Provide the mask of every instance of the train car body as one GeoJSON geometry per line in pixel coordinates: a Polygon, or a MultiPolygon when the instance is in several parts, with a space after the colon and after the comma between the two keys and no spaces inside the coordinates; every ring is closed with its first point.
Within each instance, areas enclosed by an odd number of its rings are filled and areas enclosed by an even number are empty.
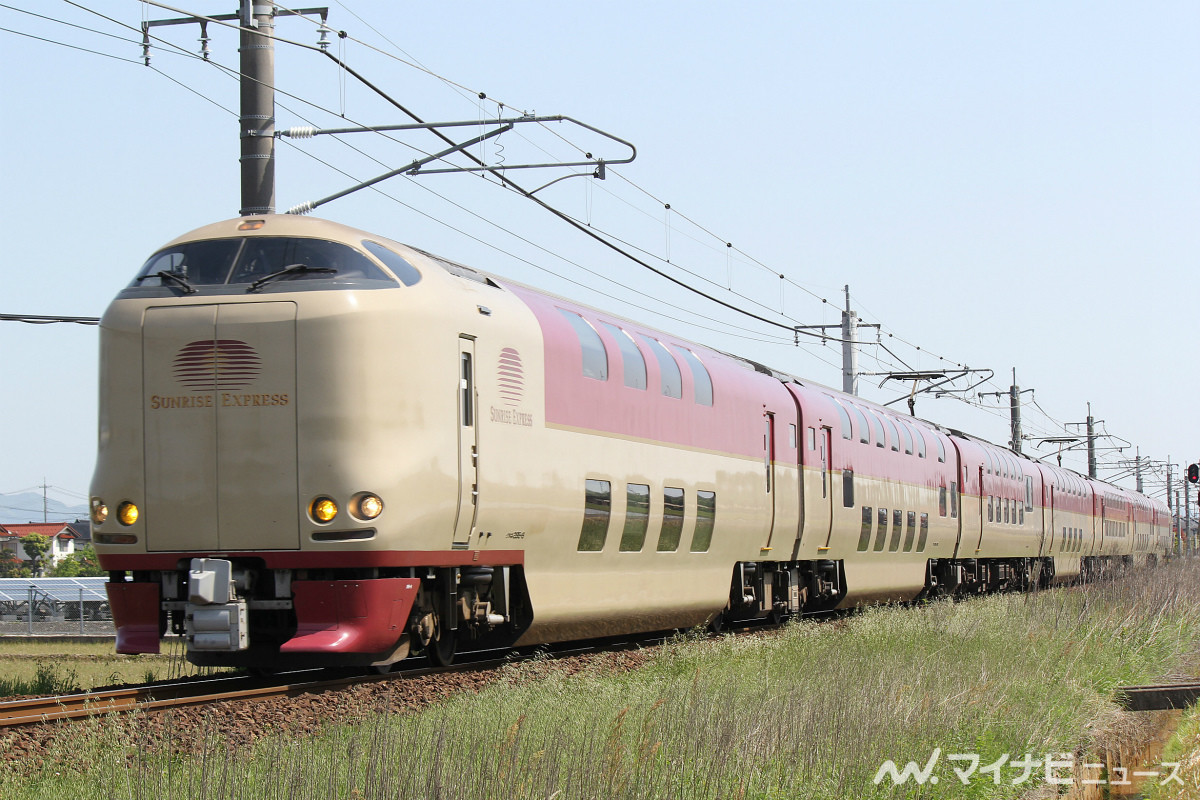
{"type": "Polygon", "coordinates": [[[105,570],[120,652],[153,652],[168,629],[186,636],[193,662],[270,667],[311,663],[387,666],[417,650],[446,662],[462,647],[536,643],[686,627],[738,617],[782,617],[802,611],[955,592],[1048,585],[1104,563],[1152,560],[1170,549],[1165,508],[1144,497],[1017,456],[994,445],[578,304],[496,278],[378,236],[309,217],[269,216],[216,223],[183,236],[156,252],[102,319],[99,457],[91,491],[94,542],[105,570]]]}

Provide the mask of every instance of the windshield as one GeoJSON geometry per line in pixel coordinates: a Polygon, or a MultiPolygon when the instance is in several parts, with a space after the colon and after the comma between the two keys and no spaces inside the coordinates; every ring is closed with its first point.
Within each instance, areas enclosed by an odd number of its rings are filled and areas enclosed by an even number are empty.
{"type": "Polygon", "coordinates": [[[382,281],[395,285],[395,281],[365,255],[347,245],[318,239],[258,236],[241,238],[190,242],[165,249],[153,255],[142,268],[131,287],[167,287],[254,284],[269,275],[278,275],[277,283],[321,279],[341,282],[382,281]]]}

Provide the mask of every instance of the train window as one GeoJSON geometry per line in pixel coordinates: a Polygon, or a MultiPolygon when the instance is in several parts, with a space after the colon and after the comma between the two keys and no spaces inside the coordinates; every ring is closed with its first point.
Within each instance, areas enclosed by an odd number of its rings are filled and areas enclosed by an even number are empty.
{"type": "Polygon", "coordinates": [[[817,446],[816,431],[814,427],[808,427],[808,449],[811,451],[815,451],[817,446]]]}
{"type": "Polygon", "coordinates": [[[867,420],[863,412],[856,405],[850,404],[850,411],[854,414],[857,419],[859,431],[859,442],[870,444],[870,432],[867,420]]]}
{"type": "Polygon", "coordinates": [[[937,445],[939,455],[938,456],[938,461],[941,463],[945,463],[946,454],[944,445],[940,437],[935,436],[935,441],[937,445]]]}
{"type": "Polygon", "coordinates": [[[181,278],[193,286],[200,285],[225,284],[241,247],[242,239],[222,239],[185,243],[156,253],[148,259],[130,287],[178,286],[178,282],[174,282],[169,278],[163,278],[160,273],[166,273],[181,278]]]}
{"type": "Polygon", "coordinates": [[[362,243],[364,248],[384,264],[395,276],[402,283],[406,286],[412,286],[421,280],[421,273],[403,257],[381,244],[365,239],[362,243]]]}
{"type": "Polygon", "coordinates": [[[695,403],[699,405],[713,406],[713,388],[711,378],[705,366],[693,352],[685,348],[674,346],[675,351],[681,355],[690,368],[693,378],[695,403]]]}
{"type": "Polygon", "coordinates": [[[913,455],[913,445],[912,436],[907,425],[902,421],[900,421],[900,428],[904,442],[904,453],[908,455],[913,455]]]}
{"type": "Polygon", "coordinates": [[[919,426],[912,426],[917,449],[917,454],[919,458],[926,458],[926,446],[924,434],[919,426]]]}
{"type": "Polygon", "coordinates": [[[1025,510],[1029,511],[1033,511],[1033,480],[1032,476],[1026,476],[1025,479],[1026,487],[1025,510]]]}
{"type": "Polygon", "coordinates": [[[854,474],[852,469],[844,469],[842,474],[843,478],[843,505],[848,508],[854,506],[854,474]]]}
{"type": "Polygon", "coordinates": [[[947,516],[947,492],[946,487],[943,486],[938,489],[939,497],[939,515],[943,517],[947,516]]]}
{"type": "Polygon", "coordinates": [[[608,367],[607,352],[601,339],[593,327],[578,314],[564,309],[558,309],[575,332],[581,348],[582,360],[582,372],[585,377],[603,381],[608,379],[608,367]]]}
{"type": "Polygon", "coordinates": [[[664,487],[664,504],[663,519],[657,548],[658,552],[673,552],[678,549],[683,527],[685,502],[685,493],[683,489],[670,487],[664,487]]]}
{"type": "Polygon", "coordinates": [[[697,515],[690,552],[707,552],[710,546],[715,522],[715,491],[697,490],[697,515]]]}
{"type": "Polygon", "coordinates": [[[1024,525],[1025,510],[1023,506],[1018,508],[1019,520],[1019,524],[1024,525]]]}
{"type": "Polygon", "coordinates": [[[892,451],[899,452],[899,446],[900,436],[895,422],[889,417],[884,417],[884,420],[890,432],[890,448],[892,451]]]}
{"type": "Polygon", "coordinates": [[[1010,520],[1009,513],[1009,502],[1008,498],[999,499],[1003,517],[1002,521],[1007,524],[1010,520]]]}
{"type": "Polygon", "coordinates": [[[663,345],[655,339],[641,336],[642,341],[648,346],[655,356],[660,368],[662,395],[682,399],[682,378],[678,364],[663,345]]]}
{"type": "Polygon", "coordinates": [[[993,496],[989,495],[988,498],[988,522],[994,521],[993,512],[993,496]]]}
{"type": "Polygon", "coordinates": [[[642,550],[647,532],[650,508],[650,489],[649,485],[633,484],[628,484],[625,522],[619,549],[623,552],[638,552],[642,550]]]}
{"type": "Polygon", "coordinates": [[[794,449],[797,447],[797,425],[789,423],[789,446],[794,449]]]}
{"type": "Polygon", "coordinates": [[[391,279],[362,253],[344,244],[316,239],[273,237],[248,237],[228,280],[229,284],[251,284],[249,291],[264,285],[263,280],[271,276],[282,286],[295,280],[319,279],[331,279],[340,281],[360,279],[383,280],[395,285],[391,279]]]}
{"type": "Polygon", "coordinates": [[[916,512],[907,511],[907,522],[903,550],[905,552],[911,552],[913,547],[916,534],[916,512]]]}
{"type": "Polygon", "coordinates": [[[950,515],[952,518],[956,518],[958,513],[959,497],[958,486],[957,482],[951,482],[950,487],[950,495],[951,511],[950,515]]]}
{"type": "Polygon", "coordinates": [[[577,550],[594,552],[602,550],[606,539],[610,519],[611,501],[611,486],[610,481],[587,479],[585,483],[585,504],[584,517],[577,550]]]}
{"type": "Polygon", "coordinates": [[[867,409],[866,412],[873,431],[876,446],[882,448],[886,446],[886,439],[882,422],[879,417],[874,411],[867,409]]]}
{"type": "Polygon", "coordinates": [[[896,508],[893,513],[891,537],[888,550],[894,552],[898,551],[903,531],[903,518],[904,512],[896,508]]]}
{"type": "Polygon", "coordinates": [[[927,542],[929,526],[929,514],[923,512],[920,516],[920,529],[916,551],[918,552],[924,552],[927,542]]]}
{"type": "Polygon", "coordinates": [[[887,508],[879,508],[877,514],[878,522],[875,542],[873,548],[874,552],[879,552],[883,550],[887,537],[889,514],[887,508]]]}
{"type": "Polygon", "coordinates": [[[871,536],[873,521],[873,512],[872,508],[865,505],[862,509],[860,536],[857,549],[860,552],[865,552],[868,548],[871,536]]]}
{"type": "Polygon", "coordinates": [[[834,404],[840,417],[842,438],[848,440],[852,439],[853,435],[851,421],[850,417],[845,408],[839,402],[835,401],[834,404]]]}
{"type": "Polygon", "coordinates": [[[609,332],[616,341],[622,358],[624,385],[631,388],[643,390],[647,388],[647,373],[645,361],[640,350],[627,332],[609,323],[601,322],[602,326],[609,332]]]}

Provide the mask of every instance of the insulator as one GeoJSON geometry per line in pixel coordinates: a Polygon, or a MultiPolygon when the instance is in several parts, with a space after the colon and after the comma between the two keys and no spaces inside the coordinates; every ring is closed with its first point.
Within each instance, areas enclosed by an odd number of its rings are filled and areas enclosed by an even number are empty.
{"type": "Polygon", "coordinates": [[[329,39],[330,27],[329,29],[323,20],[319,28],[319,37],[317,45],[322,51],[327,51],[330,44],[329,39]]]}
{"type": "Polygon", "coordinates": [[[210,60],[211,51],[209,46],[210,38],[205,36],[206,37],[201,37],[200,42],[201,46],[200,53],[205,61],[210,60]]]}
{"type": "Polygon", "coordinates": [[[306,201],[288,209],[285,213],[291,215],[304,215],[309,213],[314,210],[315,206],[312,201],[306,201]]]}
{"type": "Polygon", "coordinates": [[[316,134],[317,128],[310,126],[299,126],[279,131],[277,135],[298,139],[313,138],[316,134]]]}

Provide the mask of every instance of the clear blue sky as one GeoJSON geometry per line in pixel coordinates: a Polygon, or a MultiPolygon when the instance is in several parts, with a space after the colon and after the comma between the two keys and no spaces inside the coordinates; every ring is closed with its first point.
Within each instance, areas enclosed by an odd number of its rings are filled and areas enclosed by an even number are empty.
{"type": "MultiPolygon", "coordinates": [[[[778,312],[783,272],[785,316],[804,324],[837,322],[845,283],[864,321],[882,323],[888,348],[863,347],[863,371],[962,363],[996,370],[996,379],[976,391],[1007,390],[1014,366],[1022,388],[1035,388],[1037,405],[1025,407],[1026,434],[1062,434],[1056,423],[1083,421],[1089,401],[1107,429],[1155,459],[1200,459],[1190,409],[1198,384],[1190,359],[1200,283],[1196,268],[1200,229],[1200,5],[1190,2],[818,2],[565,4],[561,2],[418,4],[358,0],[332,3],[330,25],[349,34],[334,51],[426,120],[471,119],[513,109],[574,116],[637,144],[639,159],[602,183],[575,178],[543,192],[545,200],[681,267],[778,312]],[[424,66],[462,90],[370,49],[364,43],[424,66]]],[[[0,7],[0,27],[97,53],[0,31],[4,126],[0,126],[4,287],[0,313],[98,315],[151,251],[180,232],[237,214],[237,83],[224,72],[156,43],[151,70],[141,65],[140,34],[88,12],[83,5],[128,26],[178,15],[131,0],[8,0],[8,5],[118,36],[114,39],[0,7]]],[[[725,314],[601,248],[495,184],[469,176],[398,178],[316,212],[831,385],[841,385],[837,345],[795,347],[770,328],[725,314]]],[[[84,495],[95,455],[96,329],[0,322],[5,388],[0,405],[0,493],[47,482],[84,495]]],[[[313,53],[279,44],[277,85],[279,125],[401,122],[408,120],[313,53]]],[[[412,147],[366,135],[280,145],[278,208],[334,193],[359,180],[412,161],[412,147]]],[[[613,159],[624,151],[559,126],[510,134],[481,152],[492,163],[571,157],[575,151],[555,133],[613,159]]],[[[1007,408],[923,397],[917,413],[1001,443],[1008,439],[1007,408]]],[[[236,34],[212,29],[213,62],[236,67],[236,34]]],[[[195,53],[198,31],[192,26],[154,30],[170,43],[195,53]]],[[[313,44],[313,25],[284,18],[279,36],[313,44]]],[[[904,393],[863,378],[862,395],[885,402],[904,393]]],[[[226,13],[234,3],[180,6],[196,13],[226,13]]],[[[431,151],[431,137],[409,134],[401,141],[431,151]]],[[[551,174],[519,176],[529,187],[552,179],[551,174]]]]}

